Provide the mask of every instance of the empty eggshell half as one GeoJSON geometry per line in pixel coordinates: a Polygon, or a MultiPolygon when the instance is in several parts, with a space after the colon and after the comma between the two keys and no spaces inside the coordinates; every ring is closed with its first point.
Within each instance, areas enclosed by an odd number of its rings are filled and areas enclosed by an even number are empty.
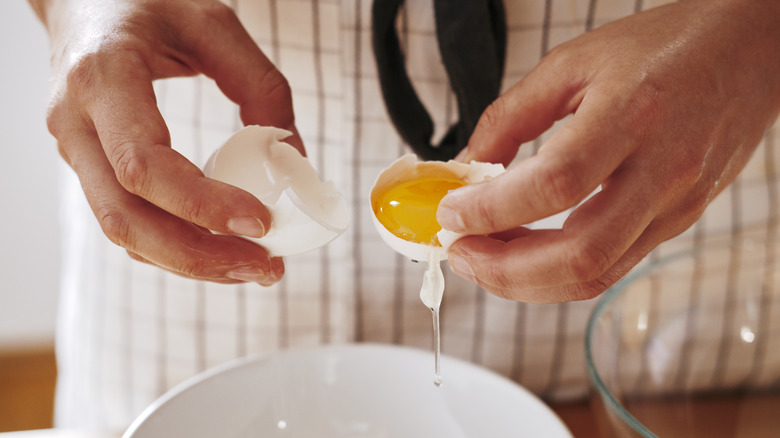
{"type": "Polygon", "coordinates": [[[503,165],[473,161],[469,164],[453,161],[419,161],[414,154],[407,154],[398,159],[380,173],[370,191],[370,201],[372,222],[385,243],[397,252],[413,260],[420,261],[427,260],[432,256],[444,261],[447,257],[447,248],[464,234],[443,230],[437,232],[437,237],[444,250],[436,251],[431,251],[431,245],[409,241],[397,236],[388,230],[378,219],[374,208],[375,200],[393,186],[409,181],[428,177],[456,178],[468,184],[486,181],[506,171],[503,165]]]}
{"type": "Polygon", "coordinates": [[[289,256],[303,253],[327,244],[345,231],[350,223],[347,202],[338,189],[330,182],[323,182],[309,161],[292,146],[284,142],[293,133],[273,127],[247,126],[237,132],[212,154],[204,168],[205,175],[247,191],[259,199],[271,212],[272,225],[263,238],[249,238],[264,247],[274,256],[289,256]]]}

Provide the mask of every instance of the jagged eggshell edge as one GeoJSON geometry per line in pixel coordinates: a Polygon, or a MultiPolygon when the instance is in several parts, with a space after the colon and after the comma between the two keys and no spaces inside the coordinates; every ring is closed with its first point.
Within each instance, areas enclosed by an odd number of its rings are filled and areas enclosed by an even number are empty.
{"type": "Polygon", "coordinates": [[[325,245],[343,233],[350,225],[347,201],[331,181],[323,182],[309,161],[292,146],[284,142],[292,133],[283,129],[250,125],[238,131],[213,153],[204,167],[205,175],[247,191],[259,199],[271,211],[272,225],[263,238],[247,238],[265,247],[272,256],[289,256],[304,253],[325,245]]]}

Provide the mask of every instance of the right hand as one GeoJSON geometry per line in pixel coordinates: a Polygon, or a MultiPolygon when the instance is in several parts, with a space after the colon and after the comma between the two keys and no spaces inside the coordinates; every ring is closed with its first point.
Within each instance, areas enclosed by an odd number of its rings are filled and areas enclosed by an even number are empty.
{"type": "Polygon", "coordinates": [[[280,280],[285,268],[281,259],[272,257],[261,246],[236,236],[260,237],[270,228],[271,218],[264,204],[245,191],[205,177],[200,169],[172,148],[168,129],[157,107],[152,80],[203,73],[214,80],[226,96],[239,105],[243,123],[277,126],[295,133],[289,141],[303,153],[303,145],[295,128],[290,89],[286,80],[252,40],[231,9],[215,0],[69,0],[53,2],[31,0],[49,33],[51,43],[53,83],[47,119],[48,126],[57,141],[60,154],[78,175],[87,199],[107,238],[124,248],[134,258],[187,277],[225,283],[250,280],[267,286],[280,280]]]}
{"type": "Polygon", "coordinates": [[[556,302],[591,299],[612,286],[658,245],[688,229],[703,213],[707,206],[743,169],[780,110],[780,3],[776,0],[750,1],[700,1],[676,2],[615,21],[556,47],[520,82],[504,93],[484,112],[461,159],[509,163],[520,147],[543,134],[556,121],[572,113],[571,119],[542,144],[537,153],[492,180],[451,191],[440,203],[436,217],[443,228],[469,235],[449,247],[449,262],[454,271],[500,297],[527,302],[556,302]],[[572,209],[560,229],[528,229],[526,224],[572,209]]]}

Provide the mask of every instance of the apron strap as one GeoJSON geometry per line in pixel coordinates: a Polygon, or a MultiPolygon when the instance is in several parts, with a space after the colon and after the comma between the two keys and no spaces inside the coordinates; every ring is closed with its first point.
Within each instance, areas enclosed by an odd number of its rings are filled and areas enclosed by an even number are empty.
{"type": "Polygon", "coordinates": [[[434,129],[433,121],[415,91],[407,73],[395,23],[403,0],[374,0],[372,10],[372,41],[382,93],[386,108],[397,131],[419,157],[425,160],[436,160],[445,161],[453,158],[465,147],[482,112],[499,96],[505,61],[507,32],[505,12],[502,0],[434,0],[436,34],[444,66],[457,101],[459,120],[451,127],[438,145],[431,145],[434,129]]]}

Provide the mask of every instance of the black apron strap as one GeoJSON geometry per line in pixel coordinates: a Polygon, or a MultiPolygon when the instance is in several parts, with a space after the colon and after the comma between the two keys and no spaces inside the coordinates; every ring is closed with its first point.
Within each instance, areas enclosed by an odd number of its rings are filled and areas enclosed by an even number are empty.
{"type": "Polygon", "coordinates": [[[372,10],[372,41],[384,102],[391,119],[400,135],[420,158],[427,160],[447,160],[455,157],[465,146],[482,112],[499,95],[504,68],[506,47],[506,20],[502,0],[434,0],[434,6],[437,38],[444,66],[457,101],[459,121],[451,127],[438,146],[431,145],[434,129],[433,121],[417,95],[407,73],[395,24],[398,13],[403,0],[374,0],[372,10]]]}

